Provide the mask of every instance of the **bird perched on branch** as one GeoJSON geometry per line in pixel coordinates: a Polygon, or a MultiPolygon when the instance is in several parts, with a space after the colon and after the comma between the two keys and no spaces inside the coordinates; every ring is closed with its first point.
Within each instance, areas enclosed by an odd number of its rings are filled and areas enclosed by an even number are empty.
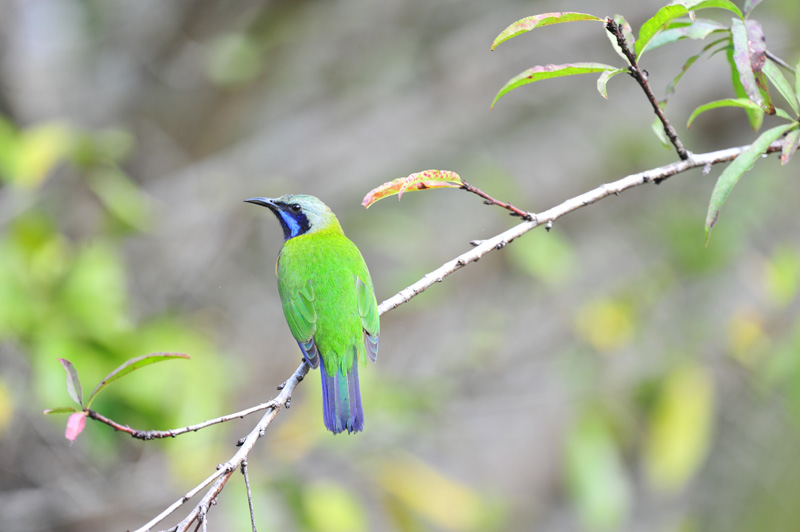
{"type": "Polygon", "coordinates": [[[379,313],[370,274],[359,250],[345,235],[335,215],[320,199],[307,195],[285,195],[278,198],[254,197],[244,201],[269,208],[276,216],[283,230],[285,240],[276,265],[279,292],[286,321],[308,364],[314,369],[319,365],[322,379],[323,417],[326,428],[336,434],[346,430],[350,433],[363,430],[364,420],[358,377],[358,364],[368,358],[374,362],[378,353],[379,313]]]}

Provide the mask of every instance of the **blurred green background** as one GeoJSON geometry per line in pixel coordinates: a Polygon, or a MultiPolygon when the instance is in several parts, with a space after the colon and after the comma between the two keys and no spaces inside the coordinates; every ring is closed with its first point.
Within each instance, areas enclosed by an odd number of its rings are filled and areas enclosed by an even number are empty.
{"type": "MultiPolygon", "coordinates": [[[[167,429],[195,423],[269,400],[300,359],[282,315],[272,270],[282,234],[268,212],[241,203],[247,197],[305,191],[330,204],[369,263],[380,302],[469,247],[468,241],[492,236],[515,222],[504,212],[456,190],[433,191],[382,201],[366,212],[359,204],[366,191],[388,180],[432,167],[452,170],[488,193],[536,212],[605,182],[676,159],[650,132],[651,112],[637,85],[620,75],[609,84],[609,101],[601,99],[590,76],[544,82],[514,91],[489,111],[489,102],[506,80],[532,65],[582,60],[620,64],[598,24],[576,23],[537,30],[488,52],[493,38],[512,21],[535,13],[569,9],[603,16],[621,12],[637,29],[661,2],[469,0],[198,1],[0,0],[0,531],[124,530],[139,527],[227,460],[255,417],[163,441],[141,442],[92,422],[73,445],[63,438],[66,416],[42,417],[42,409],[70,404],[59,357],[72,360],[88,390],[123,360],[155,351],[186,352],[193,358],[149,367],[109,386],[92,406],[118,422],[143,429],[167,429]]],[[[708,246],[703,246],[703,221],[717,169],[680,175],[657,187],[640,187],[569,215],[547,233],[540,229],[461,271],[383,318],[380,361],[362,372],[366,432],[337,438],[324,431],[317,374],[303,383],[249,460],[259,530],[773,531],[797,529],[796,501],[800,498],[800,238],[798,161],[782,169],[772,156],[741,179],[708,246]]],[[[685,77],[667,111],[689,149],[698,152],[744,144],[755,138],[742,111],[729,109],[706,114],[687,132],[684,120],[696,105],[732,95],[725,58],[700,61],[685,77]]],[[[753,15],[764,24],[769,49],[794,64],[800,50],[800,4],[795,0],[765,0],[753,15]]],[[[646,55],[645,66],[658,96],[700,43],[682,42],[646,55]]],[[[236,476],[209,517],[212,530],[249,530],[243,482],[236,476]]]]}

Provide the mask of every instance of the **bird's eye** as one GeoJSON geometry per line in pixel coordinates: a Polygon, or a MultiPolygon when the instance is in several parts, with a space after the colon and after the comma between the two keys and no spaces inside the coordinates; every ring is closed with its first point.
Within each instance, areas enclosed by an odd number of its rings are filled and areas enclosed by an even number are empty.
{"type": "Polygon", "coordinates": [[[300,204],[296,203],[294,204],[292,204],[291,207],[290,207],[293,212],[300,212],[302,208],[300,204]]]}

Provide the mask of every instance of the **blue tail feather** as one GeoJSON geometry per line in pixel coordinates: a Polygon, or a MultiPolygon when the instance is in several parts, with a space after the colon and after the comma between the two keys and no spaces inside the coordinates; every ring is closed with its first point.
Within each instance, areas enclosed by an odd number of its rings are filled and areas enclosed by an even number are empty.
{"type": "Polygon", "coordinates": [[[326,428],[335,434],[342,433],[345,429],[349,433],[363,431],[364,418],[361,400],[358,376],[358,365],[356,360],[344,375],[340,368],[333,377],[326,371],[323,357],[319,357],[322,382],[323,406],[323,417],[326,428]]]}

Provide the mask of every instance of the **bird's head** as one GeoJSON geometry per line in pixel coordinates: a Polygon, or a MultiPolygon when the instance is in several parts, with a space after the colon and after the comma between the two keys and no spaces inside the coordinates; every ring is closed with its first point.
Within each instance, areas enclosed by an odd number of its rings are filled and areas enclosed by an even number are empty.
{"type": "Polygon", "coordinates": [[[287,194],[276,198],[256,197],[247,199],[243,201],[269,208],[276,216],[282,227],[285,240],[325,229],[336,228],[341,229],[335,216],[328,206],[316,197],[308,195],[291,195],[287,194]]]}

